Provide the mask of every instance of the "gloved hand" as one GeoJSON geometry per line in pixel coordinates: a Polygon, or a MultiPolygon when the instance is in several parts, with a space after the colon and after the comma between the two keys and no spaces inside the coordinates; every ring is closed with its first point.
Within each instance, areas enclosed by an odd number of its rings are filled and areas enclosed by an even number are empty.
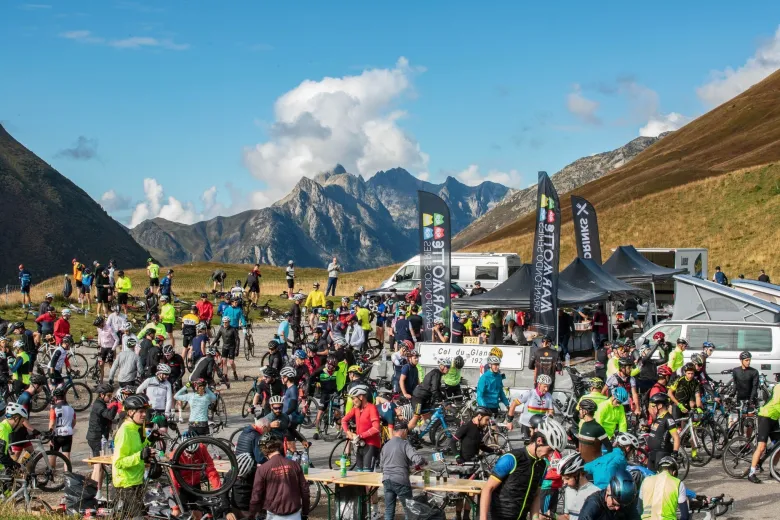
{"type": "Polygon", "coordinates": [[[108,384],[113,387],[114,383],[113,379],[109,379],[108,384]]]}
{"type": "Polygon", "coordinates": [[[686,413],[688,412],[688,410],[682,403],[678,403],[678,407],[681,412],[686,413]]]}
{"type": "Polygon", "coordinates": [[[41,435],[41,433],[39,430],[35,429],[34,428],[31,432],[31,434],[33,437],[37,437],[41,435]]]}
{"type": "Polygon", "coordinates": [[[703,412],[702,408],[697,407],[696,410],[696,412],[702,414],[700,413],[704,413],[703,412]]]}
{"type": "Polygon", "coordinates": [[[151,448],[147,446],[141,450],[140,458],[144,461],[148,462],[153,456],[153,452],[151,448]]]}

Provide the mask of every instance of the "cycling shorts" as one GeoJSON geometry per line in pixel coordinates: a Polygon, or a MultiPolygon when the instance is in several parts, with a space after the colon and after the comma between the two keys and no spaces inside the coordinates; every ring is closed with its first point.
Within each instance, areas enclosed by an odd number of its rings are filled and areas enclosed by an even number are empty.
{"type": "Polygon", "coordinates": [[[293,289],[294,285],[294,279],[287,279],[287,285],[289,289],[293,289]]]}
{"type": "Polygon", "coordinates": [[[27,294],[29,295],[31,287],[31,285],[22,285],[21,288],[21,293],[23,294],[27,294]]]}
{"type": "Polygon", "coordinates": [[[54,451],[61,451],[67,453],[71,452],[73,436],[71,435],[69,436],[55,436],[51,438],[51,449],[54,451]]]}
{"type": "Polygon", "coordinates": [[[773,420],[767,417],[758,416],[757,433],[757,442],[762,442],[766,443],[768,440],[771,432],[777,428],[778,422],[777,420],[773,420]]]}
{"type": "Polygon", "coordinates": [[[159,279],[160,278],[150,278],[149,281],[149,285],[152,287],[159,287],[160,284],[159,279]]]}
{"type": "Polygon", "coordinates": [[[105,363],[112,363],[114,358],[114,352],[113,348],[102,348],[101,346],[100,353],[100,360],[101,360],[105,363]]]}
{"type": "Polygon", "coordinates": [[[323,411],[327,410],[328,405],[336,392],[331,392],[327,393],[323,391],[320,396],[320,402],[319,400],[318,410],[323,411]]]}
{"type": "Polygon", "coordinates": [[[58,385],[63,382],[63,378],[61,372],[56,370],[53,371],[49,373],[49,379],[53,385],[58,385]]]}
{"type": "Polygon", "coordinates": [[[163,323],[165,329],[168,334],[172,334],[174,325],[173,323],[163,323]]]}
{"type": "Polygon", "coordinates": [[[364,445],[356,450],[355,467],[355,471],[373,472],[378,460],[379,447],[368,445],[364,445]]]}
{"type": "Polygon", "coordinates": [[[259,293],[259,283],[254,283],[256,284],[252,284],[249,289],[249,293],[259,293]]]}
{"type": "Polygon", "coordinates": [[[432,409],[432,397],[424,398],[420,398],[413,395],[411,401],[412,406],[414,415],[418,416],[423,414],[423,413],[432,409]]]}
{"type": "Polygon", "coordinates": [[[128,302],[128,293],[124,292],[119,292],[117,295],[117,300],[120,305],[126,305],[128,302]]]}
{"type": "Polygon", "coordinates": [[[183,335],[183,344],[184,348],[186,348],[190,346],[194,337],[194,336],[183,335]]]}
{"type": "Polygon", "coordinates": [[[228,359],[232,360],[235,359],[236,355],[236,347],[227,347],[223,346],[221,353],[222,357],[228,359]]]}
{"type": "Polygon", "coordinates": [[[88,445],[90,448],[92,457],[96,457],[101,456],[101,441],[97,440],[87,440],[88,445]]]}

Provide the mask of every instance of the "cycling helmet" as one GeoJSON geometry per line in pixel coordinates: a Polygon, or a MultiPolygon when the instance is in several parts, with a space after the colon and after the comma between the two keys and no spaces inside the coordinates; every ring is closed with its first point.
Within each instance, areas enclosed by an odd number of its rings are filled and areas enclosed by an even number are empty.
{"type": "Polygon", "coordinates": [[[167,374],[170,375],[171,373],[171,369],[169,365],[162,363],[161,363],[157,365],[156,370],[157,375],[163,374],[167,374]]]}
{"type": "Polygon", "coordinates": [[[108,384],[104,383],[100,383],[95,387],[95,392],[98,394],[106,394],[113,393],[113,388],[108,384]]]}
{"type": "Polygon", "coordinates": [[[251,454],[247,452],[245,452],[236,456],[238,471],[238,476],[241,478],[245,477],[250,474],[251,471],[256,468],[256,463],[251,454]]]}
{"type": "Polygon", "coordinates": [[[56,387],[52,392],[53,397],[58,398],[63,398],[65,395],[65,389],[62,387],[56,387]]]}
{"type": "Polygon", "coordinates": [[[125,398],[123,405],[125,410],[137,410],[151,407],[147,397],[144,395],[135,394],[129,396],[125,398]]]}
{"type": "Polygon", "coordinates": [[[419,353],[416,350],[412,349],[407,352],[407,358],[415,357],[419,357],[419,353]]]}
{"type": "Polygon", "coordinates": [[[486,363],[489,365],[497,364],[500,365],[501,361],[499,357],[492,355],[487,358],[486,363]]]}
{"type": "Polygon", "coordinates": [[[572,452],[558,461],[558,474],[562,476],[572,475],[576,475],[582,471],[584,467],[584,461],[578,452],[572,452]]]}
{"type": "Polygon", "coordinates": [[[74,343],[73,337],[69,334],[68,334],[62,337],[61,344],[64,345],[66,344],[71,345],[74,343]]]}
{"type": "Polygon", "coordinates": [[[659,331],[653,335],[653,340],[657,342],[660,341],[665,341],[665,335],[663,332],[659,331]]]}
{"type": "Polygon", "coordinates": [[[103,324],[105,320],[104,320],[103,316],[99,315],[94,319],[93,324],[93,325],[97,327],[101,327],[103,324]]]}
{"type": "Polygon", "coordinates": [[[227,316],[223,316],[221,320],[222,323],[228,323],[230,322],[230,318],[227,316]]]}
{"type": "Polygon", "coordinates": [[[413,342],[410,340],[403,340],[402,342],[402,346],[407,348],[410,351],[414,350],[415,346],[413,342]]]}
{"type": "MultiPolygon", "coordinates": [[[[295,351],[295,357],[299,359],[305,359],[306,357],[306,352],[303,350],[299,349],[295,351]]],[[[315,344],[315,348],[316,350],[316,346],[315,344]]]]}
{"type": "Polygon", "coordinates": [[[688,346],[688,342],[685,338],[681,337],[677,339],[676,343],[679,345],[683,345],[687,347],[688,346]]]}
{"type": "Polygon", "coordinates": [[[30,380],[31,384],[42,386],[46,385],[47,383],[47,379],[44,375],[40,374],[34,374],[30,376],[30,380]]]}
{"type": "Polygon", "coordinates": [[[639,469],[631,468],[629,472],[635,484],[635,489],[640,489],[644,478],[644,474],[639,469]]]}
{"type": "Polygon", "coordinates": [[[17,403],[8,403],[6,409],[6,417],[10,419],[15,416],[20,416],[25,419],[29,418],[28,417],[28,413],[26,409],[21,405],[17,403]]]}
{"type": "Polygon", "coordinates": [[[24,342],[21,340],[15,340],[13,344],[13,349],[15,350],[19,350],[24,348],[24,342]]]}
{"type": "Polygon", "coordinates": [[[548,334],[543,337],[543,342],[548,342],[553,343],[554,340],[553,339],[551,335],[548,334]]]}
{"type": "Polygon", "coordinates": [[[345,347],[347,346],[347,342],[346,340],[342,338],[339,338],[334,341],[334,345],[337,347],[345,347]]]}
{"type": "Polygon", "coordinates": [[[158,343],[158,344],[162,344],[165,340],[165,337],[161,335],[156,335],[154,339],[154,341],[158,343]]]}
{"type": "Polygon", "coordinates": [[[752,354],[748,351],[744,351],[740,353],[739,358],[741,360],[750,359],[752,358],[752,354]]]}
{"type": "Polygon", "coordinates": [[[212,356],[216,355],[217,351],[215,347],[213,346],[208,346],[206,349],[206,355],[212,355],[212,356]]]}
{"type": "Polygon", "coordinates": [[[368,394],[369,390],[368,385],[358,384],[349,389],[348,394],[351,397],[359,396],[368,394]]]}
{"type": "Polygon", "coordinates": [[[629,396],[627,391],[622,387],[616,387],[612,389],[612,396],[621,404],[625,405],[629,403],[629,396]]]}
{"type": "Polygon", "coordinates": [[[706,341],[704,342],[703,343],[703,349],[707,349],[709,348],[714,349],[717,347],[712,342],[706,341]]]}
{"type": "Polygon", "coordinates": [[[544,374],[540,374],[537,378],[536,382],[538,383],[536,384],[542,384],[551,385],[552,383],[552,378],[548,375],[544,374]]]}
{"type": "Polygon", "coordinates": [[[703,365],[704,363],[704,358],[702,354],[698,353],[691,355],[691,362],[695,365],[703,365]]]}
{"type": "Polygon", "coordinates": [[[279,405],[283,404],[283,397],[279,395],[276,395],[271,397],[269,401],[269,405],[273,406],[275,405],[279,405]]]}
{"type": "Polygon", "coordinates": [[[326,360],[326,364],[332,366],[336,366],[338,363],[338,359],[335,355],[331,354],[327,356],[326,360]]]}
{"type": "Polygon", "coordinates": [[[658,377],[663,377],[667,378],[671,376],[673,372],[668,365],[662,365],[657,368],[657,373],[658,377]]]}
{"type": "Polygon", "coordinates": [[[282,368],[280,372],[280,376],[290,378],[294,378],[297,376],[297,372],[291,367],[287,366],[287,367],[282,368]]]}
{"type": "Polygon", "coordinates": [[[196,329],[196,330],[201,331],[206,330],[207,328],[207,326],[205,322],[201,322],[197,324],[196,329]]]}
{"type": "Polygon", "coordinates": [[[493,412],[489,409],[485,407],[479,406],[474,410],[474,414],[477,415],[491,417],[493,416],[493,412]]]}
{"type": "Polygon", "coordinates": [[[363,374],[363,370],[360,366],[356,365],[353,365],[349,367],[347,372],[350,373],[356,373],[361,375],[363,374]]]}
{"type": "Polygon", "coordinates": [[[669,395],[663,392],[660,392],[653,395],[649,398],[649,402],[657,405],[660,404],[664,405],[668,405],[670,401],[669,395]]]}
{"type": "Polygon", "coordinates": [[[299,302],[304,300],[305,299],[305,295],[299,293],[294,296],[294,301],[298,301],[299,302]]]}
{"type": "Polygon", "coordinates": [[[206,384],[206,380],[203,378],[196,378],[198,379],[191,380],[191,385],[196,387],[201,386],[205,386],[206,384]]]}
{"type": "Polygon", "coordinates": [[[596,411],[598,406],[593,400],[589,399],[583,399],[579,404],[579,408],[589,415],[593,415],[596,411]]]}
{"type": "Polygon", "coordinates": [[[122,325],[122,329],[124,332],[128,332],[132,331],[133,327],[133,325],[131,322],[127,321],[122,325]]]}
{"type": "Polygon", "coordinates": [[[594,377],[589,379],[590,387],[591,389],[596,390],[601,390],[604,386],[604,382],[601,378],[597,377],[594,377]]]}
{"type": "Polygon", "coordinates": [[[683,373],[688,372],[690,371],[695,372],[696,369],[694,364],[689,362],[683,365],[682,370],[683,373]]]}
{"type": "Polygon", "coordinates": [[[279,346],[279,342],[276,340],[271,340],[270,342],[269,340],[268,346],[269,350],[276,350],[279,346]]]}
{"type": "Polygon", "coordinates": [[[159,300],[162,301],[168,301],[169,297],[165,295],[161,295],[163,296],[160,296],[159,300]]]}
{"type": "Polygon", "coordinates": [[[613,498],[623,507],[630,506],[636,497],[636,487],[633,479],[626,469],[620,468],[617,471],[610,481],[609,486],[610,492],[613,498]]]}
{"type": "Polygon", "coordinates": [[[144,295],[147,296],[152,293],[151,289],[148,287],[144,290],[144,295]]]}
{"type": "Polygon", "coordinates": [[[676,475],[680,467],[674,457],[670,456],[665,456],[657,463],[657,467],[659,471],[666,470],[672,475],[676,475]]]}
{"type": "Polygon", "coordinates": [[[453,366],[457,369],[461,369],[465,366],[465,362],[462,356],[456,356],[453,361],[453,366]]]}
{"type": "Polygon", "coordinates": [[[540,425],[545,420],[546,416],[538,414],[533,414],[529,421],[529,427],[535,429],[537,429],[540,425]]]}
{"type": "Polygon", "coordinates": [[[497,356],[495,357],[502,358],[503,356],[503,350],[498,347],[493,347],[490,351],[490,355],[493,356],[497,356]]]}
{"type": "Polygon", "coordinates": [[[274,379],[279,377],[279,372],[276,368],[268,366],[264,369],[263,374],[264,377],[274,378],[274,379]]]}
{"type": "Polygon", "coordinates": [[[171,354],[175,354],[173,346],[169,345],[164,345],[162,349],[163,356],[164,355],[171,354]]]}
{"type": "MultiPolygon", "coordinates": [[[[191,454],[194,454],[200,448],[201,444],[202,443],[196,442],[192,442],[186,446],[185,451],[191,454]]],[[[193,435],[189,438],[194,438],[195,436],[193,435]]]]}
{"type": "Polygon", "coordinates": [[[618,361],[618,366],[622,368],[625,367],[633,367],[634,365],[634,360],[629,357],[621,357],[618,361]]]}
{"type": "MultiPolygon", "coordinates": [[[[61,310],[61,315],[64,316],[71,316],[72,313],[71,313],[70,309],[66,309],[68,308],[61,310]]],[[[16,326],[13,328],[20,328],[24,325],[17,324],[14,325],[19,325],[18,327],[16,326]]]]}
{"type": "Polygon", "coordinates": [[[127,339],[126,343],[127,347],[132,349],[133,348],[137,345],[137,339],[132,337],[131,337],[127,339]]]}
{"type": "Polygon", "coordinates": [[[434,320],[434,325],[444,324],[444,320],[440,317],[436,317],[434,320]]]}
{"type": "Polygon", "coordinates": [[[637,437],[630,433],[622,432],[618,432],[615,436],[614,443],[619,446],[626,447],[630,446],[636,449],[638,449],[640,445],[637,437]]]}
{"type": "Polygon", "coordinates": [[[438,365],[446,367],[451,367],[452,365],[452,359],[448,357],[442,357],[438,359],[438,365]]]}
{"type": "Polygon", "coordinates": [[[542,423],[536,428],[536,432],[543,434],[547,442],[547,445],[560,452],[566,447],[567,437],[566,431],[562,425],[549,417],[544,419],[542,423]]]}
{"type": "Polygon", "coordinates": [[[313,343],[308,343],[306,346],[306,351],[310,352],[314,352],[316,353],[318,349],[317,345],[313,343]]]}

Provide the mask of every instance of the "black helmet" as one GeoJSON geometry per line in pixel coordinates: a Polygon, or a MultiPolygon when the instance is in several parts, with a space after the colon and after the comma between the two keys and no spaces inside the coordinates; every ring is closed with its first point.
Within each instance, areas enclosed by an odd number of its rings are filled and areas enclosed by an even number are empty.
{"type": "Polygon", "coordinates": [[[676,343],[679,345],[683,345],[688,346],[688,342],[685,338],[681,337],[677,339],[676,343]]]}
{"type": "Polygon", "coordinates": [[[596,412],[597,408],[597,404],[593,400],[589,399],[583,399],[579,404],[580,409],[587,413],[588,415],[592,415],[596,412]]]}
{"type": "Polygon", "coordinates": [[[263,374],[264,377],[274,378],[278,378],[279,377],[279,373],[277,369],[269,366],[264,369],[263,374]]]}
{"type": "Polygon", "coordinates": [[[619,367],[633,367],[634,365],[634,360],[629,357],[623,357],[618,360],[618,363],[619,367]]]}
{"type": "Polygon", "coordinates": [[[47,379],[44,375],[40,374],[34,374],[30,376],[30,380],[31,384],[42,386],[47,384],[47,379]]]}
{"type": "Polygon", "coordinates": [[[279,343],[275,340],[271,340],[270,342],[269,340],[268,346],[269,350],[275,350],[279,347],[279,343]]]}
{"type": "Polygon", "coordinates": [[[11,325],[10,330],[23,329],[24,329],[24,323],[19,321],[15,322],[11,325]]]}
{"type": "Polygon", "coordinates": [[[461,369],[465,366],[465,362],[462,356],[456,356],[453,361],[453,366],[457,369],[461,369]]]}
{"type": "Polygon", "coordinates": [[[144,291],[144,295],[147,296],[152,292],[150,288],[148,286],[144,291]]]}
{"type": "Polygon", "coordinates": [[[328,355],[326,359],[326,363],[330,365],[334,365],[338,364],[338,358],[334,355],[330,354],[332,355],[328,355]]]}
{"type": "Polygon", "coordinates": [[[113,388],[111,385],[104,383],[100,383],[96,386],[95,390],[97,394],[108,394],[113,393],[113,388]]]}
{"type": "Polygon", "coordinates": [[[634,480],[627,470],[620,468],[610,481],[609,486],[611,496],[623,507],[630,506],[632,502],[636,499],[636,488],[634,480]]]}
{"type": "Polygon", "coordinates": [[[702,354],[700,353],[696,353],[691,356],[691,362],[696,365],[703,365],[704,363],[704,358],[702,354]]]}
{"type": "Polygon", "coordinates": [[[534,414],[530,419],[529,424],[531,428],[537,429],[545,420],[545,416],[540,414],[534,414]]]}
{"type": "Polygon", "coordinates": [[[94,319],[93,324],[94,326],[99,327],[104,323],[104,318],[101,316],[99,315],[94,319]]]}
{"type": "Polygon", "coordinates": [[[739,358],[741,360],[750,359],[752,358],[752,354],[748,351],[744,351],[740,353],[739,358]]]}
{"type": "Polygon", "coordinates": [[[675,475],[677,474],[679,467],[677,462],[674,457],[668,456],[664,456],[657,464],[659,471],[664,469],[668,470],[670,474],[675,475]]]}
{"type": "Polygon", "coordinates": [[[683,368],[682,366],[682,371],[683,373],[691,371],[695,372],[696,369],[694,364],[689,362],[689,363],[684,364],[683,368]]]}
{"type": "Polygon", "coordinates": [[[63,387],[57,387],[52,391],[52,395],[56,398],[60,398],[64,397],[65,393],[65,388],[63,387]]]}
{"type": "Polygon", "coordinates": [[[475,415],[479,415],[484,416],[491,417],[493,416],[493,412],[487,408],[485,407],[479,406],[474,411],[475,415]]]}
{"type": "Polygon", "coordinates": [[[650,403],[667,405],[670,401],[668,394],[661,392],[652,395],[649,399],[650,403]]]}
{"type": "Polygon", "coordinates": [[[137,410],[142,409],[149,408],[150,405],[148,399],[145,395],[134,394],[127,397],[124,401],[123,406],[125,410],[137,410]]]}

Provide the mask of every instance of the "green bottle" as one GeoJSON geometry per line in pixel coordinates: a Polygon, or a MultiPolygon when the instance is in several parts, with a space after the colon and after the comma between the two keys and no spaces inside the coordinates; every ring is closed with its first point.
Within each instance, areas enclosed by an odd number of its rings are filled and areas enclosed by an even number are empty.
{"type": "Polygon", "coordinates": [[[342,454],[340,460],[340,475],[342,478],[347,476],[347,458],[345,454],[342,454]]]}

